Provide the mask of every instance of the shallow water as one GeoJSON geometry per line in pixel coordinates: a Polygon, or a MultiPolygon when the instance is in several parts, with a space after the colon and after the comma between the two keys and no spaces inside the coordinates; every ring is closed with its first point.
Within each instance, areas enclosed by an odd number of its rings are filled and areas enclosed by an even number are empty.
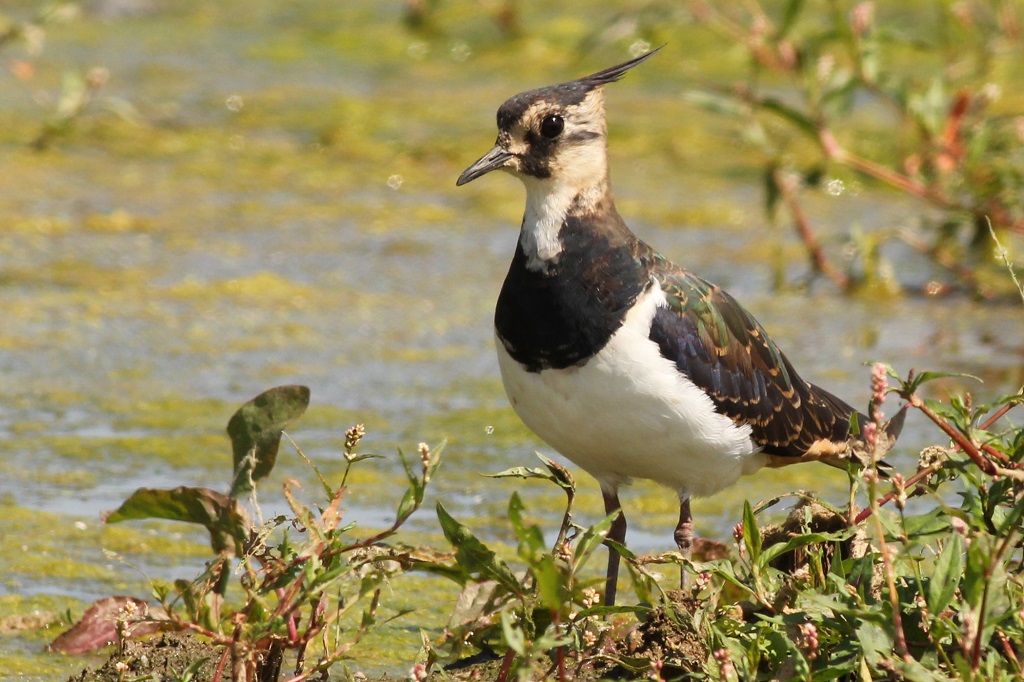
{"type": "MultiPolygon", "coordinates": [[[[508,176],[490,176],[456,191],[454,178],[493,142],[493,109],[517,90],[581,74],[623,57],[623,44],[605,45],[584,56],[565,48],[564,35],[585,36],[588,28],[567,18],[515,43],[500,42],[490,19],[452,7],[434,34],[404,30],[398,8],[370,2],[250,8],[250,4],[106,3],[67,26],[50,29],[42,56],[33,59],[16,46],[0,58],[32,60],[37,72],[27,82],[0,75],[0,310],[0,503],[8,512],[0,543],[7,569],[0,585],[0,617],[36,608],[80,611],[83,603],[116,592],[146,593],[146,583],[129,563],[151,577],[186,577],[206,559],[203,533],[169,523],[101,528],[98,513],[114,508],[137,487],[229,486],[230,450],[222,429],[237,405],[274,384],[301,383],[312,387],[313,407],[292,433],[308,456],[336,473],[346,427],[366,422],[366,448],[387,456],[358,470],[347,506],[349,517],[370,528],[385,525],[402,490],[397,448],[414,453],[418,441],[449,443],[432,492],[486,538],[505,539],[504,509],[511,491],[520,489],[533,516],[553,527],[561,515],[559,494],[538,484],[483,478],[479,474],[534,463],[533,450],[552,454],[520,425],[504,400],[493,352],[491,316],[522,211],[522,189],[508,176]],[[26,148],[56,96],[61,72],[96,64],[110,69],[110,84],[70,133],[41,154],[26,148]],[[126,102],[136,111],[129,121],[114,114],[126,102]]],[[[746,148],[715,132],[715,122],[677,100],[699,58],[671,48],[609,92],[613,175],[621,210],[639,234],[669,257],[725,286],[754,312],[805,375],[861,406],[868,400],[868,361],[889,361],[904,375],[909,368],[965,371],[986,380],[976,387],[954,379],[932,387],[933,395],[970,388],[982,400],[1018,388],[1024,376],[1024,319],[1019,302],[980,305],[965,298],[840,298],[824,280],[805,290],[773,288],[775,254],[782,253],[786,281],[803,282],[808,267],[787,226],[766,227],[755,166],[746,148]]],[[[841,259],[844,233],[916,225],[923,208],[876,188],[807,200],[831,254],[841,259]]],[[[820,466],[765,473],[694,507],[699,533],[726,540],[746,497],[760,499],[802,487],[844,498],[844,476],[820,466]]],[[[633,547],[643,552],[670,549],[674,495],[647,483],[623,494],[633,547]]],[[[15,656],[30,678],[76,668],[74,664],[32,654],[47,637],[0,638],[0,657],[15,656]]],[[[936,433],[915,416],[908,424],[893,462],[905,471],[936,433]]],[[[313,479],[287,447],[263,497],[268,514],[281,507],[277,486],[288,476],[313,479]]],[[[894,246],[887,254],[902,281],[918,285],[937,274],[913,254],[894,246]]],[[[596,483],[577,470],[583,521],[601,516],[596,483]]],[[[412,527],[437,537],[429,502],[412,527]]],[[[24,16],[33,3],[13,5],[24,16]]]]}

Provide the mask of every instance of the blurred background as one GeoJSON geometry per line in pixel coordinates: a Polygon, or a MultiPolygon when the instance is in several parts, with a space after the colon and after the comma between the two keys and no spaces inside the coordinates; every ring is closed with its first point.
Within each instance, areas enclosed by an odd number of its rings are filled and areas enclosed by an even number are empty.
{"type": "MultiPolygon", "coordinates": [[[[931,398],[970,391],[978,403],[1018,390],[1024,380],[1024,307],[1006,262],[1024,263],[1024,89],[1021,3],[1010,0],[867,2],[596,0],[586,5],[507,0],[188,1],[184,0],[3,1],[0,5],[0,552],[0,658],[18,679],[59,679],[84,663],[39,652],[64,615],[108,594],[148,595],[147,579],[191,577],[209,555],[205,532],[166,522],[103,527],[99,517],[141,486],[204,485],[226,491],[232,462],[224,426],[238,405],[270,386],[298,382],[312,388],[312,408],[291,434],[328,477],[339,470],[345,428],[366,423],[365,449],[384,456],[355,471],[345,518],[375,529],[392,517],[404,480],[396,449],[449,442],[431,493],[485,538],[506,539],[505,505],[518,488],[531,515],[554,530],[561,516],[561,493],[537,483],[481,477],[553,453],[523,428],[505,401],[493,353],[492,309],[515,245],[524,199],[520,183],[498,174],[456,190],[457,175],[494,143],[496,107],[518,91],[576,78],[666,43],[660,55],[607,89],[612,178],[620,211],[636,232],[664,255],[728,289],[754,313],[805,376],[863,408],[870,394],[868,362],[976,375],[927,385],[931,398]]],[[[765,473],[694,507],[699,534],[728,542],[745,500],[808,488],[845,503],[845,474],[810,466],[765,473]]],[[[677,510],[672,492],[639,483],[623,495],[634,550],[668,551],[677,510]]],[[[288,476],[312,482],[309,469],[286,445],[261,500],[268,515],[281,504],[280,483],[288,476]]],[[[900,471],[913,471],[919,448],[942,440],[934,428],[914,418],[891,459],[900,471]]],[[[396,628],[407,638],[368,668],[400,667],[419,647],[416,615],[396,628]]],[[[576,469],[583,523],[602,516],[596,482],[576,469]]],[[[440,538],[428,508],[412,520],[418,541],[440,538]]]]}

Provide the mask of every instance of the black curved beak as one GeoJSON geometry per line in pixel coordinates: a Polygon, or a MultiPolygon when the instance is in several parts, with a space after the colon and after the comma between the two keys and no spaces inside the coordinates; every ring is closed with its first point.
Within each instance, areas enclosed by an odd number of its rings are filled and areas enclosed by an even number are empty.
{"type": "Polygon", "coordinates": [[[456,183],[457,186],[461,186],[491,171],[502,167],[513,155],[504,149],[500,145],[496,145],[469,167],[460,175],[456,183]]]}

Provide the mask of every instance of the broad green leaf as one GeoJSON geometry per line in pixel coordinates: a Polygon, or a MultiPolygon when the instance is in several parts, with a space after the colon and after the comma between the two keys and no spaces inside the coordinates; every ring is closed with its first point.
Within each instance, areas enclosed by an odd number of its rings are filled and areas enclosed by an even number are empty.
{"type": "Polygon", "coordinates": [[[530,468],[519,466],[514,467],[492,474],[483,474],[487,477],[494,478],[508,478],[535,479],[552,480],[551,474],[539,468],[530,468]]]}
{"type": "Polygon", "coordinates": [[[306,386],[290,385],[273,388],[257,396],[242,406],[229,421],[227,431],[232,442],[234,470],[231,497],[238,497],[251,491],[259,480],[267,476],[273,468],[279,447],[282,431],[304,413],[309,404],[310,392],[306,386]]]}
{"type": "Polygon", "coordinates": [[[983,380],[976,376],[964,373],[926,371],[914,375],[913,378],[904,383],[903,388],[906,393],[911,393],[916,391],[922,384],[939,379],[946,378],[953,378],[970,379],[983,384],[983,380]]]}
{"type": "Polygon", "coordinates": [[[233,537],[239,544],[248,534],[248,524],[243,511],[236,500],[213,490],[202,488],[179,487],[168,490],[141,488],[134,493],[116,510],[105,515],[105,523],[115,523],[123,521],[156,518],[195,523],[205,526],[210,533],[212,549],[216,552],[236,548],[236,542],[232,542],[233,537]]]}
{"type": "Polygon", "coordinates": [[[963,545],[960,535],[954,532],[949,535],[942,552],[936,560],[929,580],[927,599],[929,611],[937,617],[950,604],[960,583],[963,572],[963,545]]]}
{"type": "Polygon", "coordinates": [[[868,662],[876,666],[878,662],[888,658],[892,653],[894,646],[893,638],[887,629],[876,623],[869,620],[862,620],[856,631],[856,636],[861,645],[862,650],[868,662]]]}
{"type": "MultiPolygon", "coordinates": [[[[1006,505],[999,505],[994,508],[991,515],[992,523],[996,530],[996,536],[1004,537],[1019,530],[1021,525],[1021,519],[1024,514],[1024,499],[1018,498],[1016,504],[1008,509],[1006,505]]],[[[989,503],[996,506],[997,500],[996,495],[1005,490],[1000,497],[1004,495],[1008,498],[1015,496],[1015,491],[1018,484],[1004,478],[991,486],[990,493],[994,499],[989,503]]]]}
{"type": "Polygon", "coordinates": [[[922,514],[909,515],[904,518],[902,531],[907,537],[915,539],[939,534],[947,532],[950,527],[950,517],[947,511],[939,507],[937,507],[922,514]]]}
{"type": "Polygon", "coordinates": [[[521,595],[523,589],[507,564],[503,561],[491,550],[478,540],[468,528],[454,519],[444,508],[439,501],[436,507],[439,521],[446,539],[456,549],[456,559],[461,566],[471,573],[478,573],[497,582],[514,595],[521,595]]]}
{"type": "Polygon", "coordinates": [[[915,659],[903,660],[894,656],[892,662],[894,669],[899,675],[899,679],[907,680],[907,682],[946,682],[949,678],[934,671],[928,668],[915,659]]]}
{"type": "Polygon", "coordinates": [[[626,545],[604,537],[602,542],[610,548],[615,550],[623,558],[629,560],[636,560],[636,556],[626,545]]]}
{"type": "Polygon", "coordinates": [[[537,591],[540,605],[546,609],[559,610],[567,600],[564,587],[567,583],[565,574],[556,563],[551,553],[543,553],[531,566],[531,571],[536,582],[537,591]]]}

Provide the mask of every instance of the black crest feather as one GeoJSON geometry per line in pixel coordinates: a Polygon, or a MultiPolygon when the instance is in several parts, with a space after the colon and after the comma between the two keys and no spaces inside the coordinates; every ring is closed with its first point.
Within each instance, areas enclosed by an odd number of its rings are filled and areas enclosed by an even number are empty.
{"type": "Polygon", "coordinates": [[[610,67],[598,72],[582,78],[578,80],[589,88],[598,87],[621,79],[625,72],[640,64],[655,54],[664,47],[664,44],[640,56],[615,66],[610,67]]]}

